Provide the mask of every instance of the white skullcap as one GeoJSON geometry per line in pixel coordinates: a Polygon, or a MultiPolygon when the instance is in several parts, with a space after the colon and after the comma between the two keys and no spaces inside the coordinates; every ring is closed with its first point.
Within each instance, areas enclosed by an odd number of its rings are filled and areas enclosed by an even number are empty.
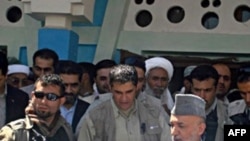
{"type": "Polygon", "coordinates": [[[147,76],[149,71],[154,68],[158,67],[162,68],[167,71],[169,79],[169,81],[170,81],[173,75],[174,68],[173,67],[172,63],[168,60],[166,58],[160,57],[152,57],[154,58],[150,58],[145,61],[146,67],[146,76],[147,76]]]}
{"type": "Polygon", "coordinates": [[[180,115],[193,115],[201,117],[205,119],[206,119],[205,107],[205,103],[206,104],[204,100],[198,96],[191,94],[176,94],[175,97],[175,102],[174,106],[171,111],[171,114],[180,115]]]}
{"type": "Polygon", "coordinates": [[[193,70],[194,69],[198,66],[193,65],[191,66],[187,66],[184,70],[184,78],[190,75],[193,70]]]}
{"type": "Polygon", "coordinates": [[[25,65],[19,64],[11,64],[13,65],[8,65],[8,71],[7,75],[13,74],[16,73],[23,73],[27,75],[29,75],[30,71],[29,67],[25,65]]]}

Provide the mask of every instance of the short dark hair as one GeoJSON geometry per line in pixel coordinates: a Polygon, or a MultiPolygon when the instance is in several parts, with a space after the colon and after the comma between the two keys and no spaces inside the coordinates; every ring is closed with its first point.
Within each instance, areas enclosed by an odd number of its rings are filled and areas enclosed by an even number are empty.
{"type": "Polygon", "coordinates": [[[82,67],[82,71],[84,71],[81,73],[87,73],[89,76],[90,82],[93,86],[94,82],[95,70],[95,65],[93,63],[85,62],[79,62],[78,64],[82,67]]]}
{"type": "Polygon", "coordinates": [[[55,69],[57,63],[59,59],[58,55],[57,54],[54,50],[47,48],[42,48],[44,49],[40,49],[35,52],[33,56],[33,65],[35,65],[34,62],[35,64],[35,59],[38,57],[48,60],[46,59],[52,59],[53,61],[53,65],[55,69]]]}
{"type": "Polygon", "coordinates": [[[145,59],[141,58],[143,57],[132,56],[131,57],[127,57],[124,61],[124,65],[125,64],[133,66],[140,68],[145,72],[146,72],[146,68],[145,59]]]}
{"type": "Polygon", "coordinates": [[[42,86],[55,85],[60,87],[60,95],[62,96],[64,95],[65,87],[62,80],[60,76],[56,74],[46,74],[40,77],[36,80],[34,89],[36,89],[37,83],[40,82],[42,83],[42,86]]]}
{"type": "Polygon", "coordinates": [[[57,65],[55,71],[55,73],[59,75],[62,74],[69,74],[78,75],[79,82],[80,80],[81,82],[82,74],[82,67],[80,65],[73,61],[69,60],[60,60],[57,65]]]}
{"type": "Polygon", "coordinates": [[[241,67],[239,70],[238,76],[237,79],[237,83],[241,83],[248,82],[249,81],[250,83],[250,67],[249,66],[247,67],[243,66],[245,67],[241,67]]]}
{"type": "Polygon", "coordinates": [[[95,65],[95,71],[96,69],[95,73],[95,77],[96,77],[98,69],[99,70],[105,68],[111,68],[117,65],[118,64],[114,61],[109,59],[105,59],[100,61],[95,65]]]}
{"type": "Polygon", "coordinates": [[[0,70],[1,70],[3,75],[6,75],[8,71],[8,62],[7,55],[4,53],[0,51],[0,70]]]}
{"type": "Polygon", "coordinates": [[[211,78],[215,80],[214,86],[217,86],[218,81],[219,77],[218,73],[214,67],[211,66],[213,65],[208,65],[204,64],[206,65],[199,65],[192,71],[190,75],[191,83],[193,83],[192,80],[192,79],[196,79],[200,81],[203,81],[209,78],[211,78]]]}
{"type": "Polygon", "coordinates": [[[120,64],[121,65],[114,66],[111,70],[109,74],[110,80],[110,85],[111,87],[114,82],[118,82],[122,84],[129,82],[132,82],[133,84],[133,85],[137,86],[138,80],[137,72],[134,66],[132,66],[120,64]]]}

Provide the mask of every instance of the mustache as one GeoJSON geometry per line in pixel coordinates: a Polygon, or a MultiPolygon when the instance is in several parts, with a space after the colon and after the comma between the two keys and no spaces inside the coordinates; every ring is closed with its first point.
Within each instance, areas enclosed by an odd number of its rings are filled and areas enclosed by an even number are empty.
{"type": "Polygon", "coordinates": [[[65,92],[64,95],[65,96],[73,96],[74,94],[73,93],[69,93],[65,92]]]}

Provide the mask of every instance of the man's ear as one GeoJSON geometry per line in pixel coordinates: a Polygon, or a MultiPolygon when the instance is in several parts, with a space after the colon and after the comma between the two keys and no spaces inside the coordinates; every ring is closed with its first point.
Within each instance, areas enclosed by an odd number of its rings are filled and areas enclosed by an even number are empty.
{"type": "Polygon", "coordinates": [[[87,73],[83,73],[85,74],[82,74],[82,83],[87,81],[88,83],[89,79],[89,75],[87,73]]]}
{"type": "Polygon", "coordinates": [[[201,123],[199,127],[199,134],[201,135],[205,132],[206,126],[206,124],[205,123],[201,123]]]}

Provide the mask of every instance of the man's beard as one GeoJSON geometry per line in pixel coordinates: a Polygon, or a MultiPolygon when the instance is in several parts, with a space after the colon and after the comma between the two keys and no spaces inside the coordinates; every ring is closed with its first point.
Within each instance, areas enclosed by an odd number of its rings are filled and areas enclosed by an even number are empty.
{"type": "Polygon", "coordinates": [[[42,119],[46,119],[52,116],[52,113],[38,110],[36,110],[35,113],[38,117],[42,119]]]}
{"type": "Polygon", "coordinates": [[[152,90],[148,84],[146,84],[145,92],[155,97],[160,99],[162,95],[166,88],[161,87],[153,88],[152,90]]]}
{"type": "Polygon", "coordinates": [[[77,95],[76,95],[72,93],[65,93],[65,96],[66,100],[64,104],[69,105],[74,105],[75,102],[77,98],[77,95]]]}
{"type": "Polygon", "coordinates": [[[110,92],[110,90],[108,86],[107,87],[99,88],[97,86],[98,93],[100,94],[104,94],[110,92]]]}
{"type": "Polygon", "coordinates": [[[157,98],[161,98],[162,95],[165,89],[166,88],[160,87],[155,87],[157,88],[153,88],[153,91],[155,95],[157,98]]]}

